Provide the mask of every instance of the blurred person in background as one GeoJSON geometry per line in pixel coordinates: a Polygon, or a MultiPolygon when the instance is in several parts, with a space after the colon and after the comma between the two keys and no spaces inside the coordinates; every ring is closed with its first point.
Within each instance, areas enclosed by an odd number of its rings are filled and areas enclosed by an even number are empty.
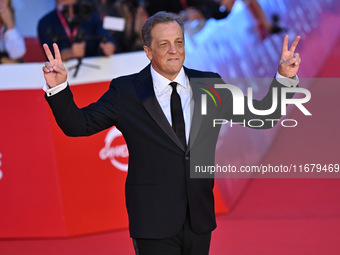
{"type": "Polygon", "coordinates": [[[147,11],[150,16],[160,11],[166,11],[175,13],[180,14],[182,18],[191,20],[196,19],[202,19],[200,18],[209,19],[209,18],[220,19],[225,18],[228,14],[225,8],[221,8],[221,0],[166,0],[162,1],[152,0],[145,0],[145,7],[147,11]],[[187,15],[186,12],[190,12],[187,15]]]}
{"type": "MultiPolygon", "coordinates": [[[[159,11],[163,11],[163,10],[179,14],[186,24],[186,32],[190,34],[197,32],[204,27],[206,20],[212,18],[217,20],[226,18],[232,10],[236,0],[165,0],[161,1],[157,0],[145,0],[145,6],[147,11],[150,16],[159,11]],[[194,21],[194,26],[189,24],[194,21]]],[[[284,30],[278,24],[279,18],[276,14],[272,16],[272,21],[269,21],[261,6],[258,2],[258,0],[242,0],[246,6],[252,13],[257,23],[258,30],[262,39],[266,38],[270,34],[282,32],[284,30]]]]}
{"type": "MultiPolygon", "coordinates": [[[[281,32],[285,30],[279,26],[278,23],[279,19],[278,15],[273,15],[272,18],[272,22],[269,21],[261,6],[258,1],[259,0],[242,0],[250,11],[251,11],[256,20],[258,28],[260,34],[263,39],[267,37],[270,34],[280,33],[281,32]]],[[[232,9],[236,0],[220,0],[222,6],[224,6],[229,13],[232,9]]]]}
{"type": "Polygon", "coordinates": [[[221,0],[165,0],[161,1],[157,0],[143,0],[148,15],[151,16],[160,11],[165,11],[175,13],[180,16],[184,23],[186,34],[191,35],[196,33],[200,31],[205,25],[206,21],[210,18],[219,19],[223,19],[230,13],[226,12],[226,8],[221,8],[220,1],[221,0]]]}
{"type": "Polygon", "coordinates": [[[99,15],[95,10],[95,4],[89,0],[55,0],[56,4],[56,9],[47,14],[42,18],[40,20],[38,26],[38,34],[41,45],[45,43],[51,47],[53,43],[58,43],[61,53],[62,60],[67,60],[73,58],[81,58],[91,56],[111,56],[116,50],[116,45],[115,41],[107,30],[104,29],[102,21],[99,15]]]}
{"type": "Polygon", "coordinates": [[[134,51],[143,50],[143,42],[141,33],[141,29],[148,17],[147,13],[142,2],[138,0],[97,0],[97,8],[102,18],[102,19],[106,16],[123,18],[125,22],[125,27],[123,31],[110,31],[112,35],[117,41],[117,52],[127,52],[134,51]]]}
{"type": "Polygon", "coordinates": [[[221,0],[165,0],[161,1],[155,0],[145,0],[145,8],[149,16],[151,16],[156,13],[160,11],[166,11],[178,14],[184,22],[185,30],[187,35],[191,35],[195,34],[201,30],[205,25],[206,21],[211,18],[216,19],[222,19],[228,16],[229,12],[227,8],[223,7],[221,4],[221,0]]]}
{"type": "Polygon", "coordinates": [[[0,63],[13,63],[20,62],[26,51],[25,43],[23,38],[19,33],[15,26],[15,20],[14,9],[11,0],[0,0],[0,63]]]}

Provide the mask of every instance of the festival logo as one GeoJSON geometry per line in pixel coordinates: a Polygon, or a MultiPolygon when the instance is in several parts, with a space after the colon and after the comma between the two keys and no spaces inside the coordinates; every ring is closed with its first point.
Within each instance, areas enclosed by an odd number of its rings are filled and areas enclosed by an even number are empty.
{"type": "Polygon", "coordinates": [[[100,159],[104,160],[109,159],[113,166],[119,170],[122,171],[126,172],[128,169],[128,157],[129,155],[127,146],[121,132],[115,127],[112,127],[107,134],[105,140],[105,147],[100,150],[99,155],[100,159]]]}

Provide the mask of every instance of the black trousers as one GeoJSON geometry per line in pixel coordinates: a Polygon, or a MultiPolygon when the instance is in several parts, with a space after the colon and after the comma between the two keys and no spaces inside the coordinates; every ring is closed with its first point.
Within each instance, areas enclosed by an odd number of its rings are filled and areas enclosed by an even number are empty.
{"type": "Polygon", "coordinates": [[[180,232],[175,236],[170,238],[162,239],[133,239],[133,243],[136,255],[208,255],[210,246],[211,232],[206,233],[202,234],[197,234],[193,232],[191,226],[189,217],[188,215],[180,232]]]}

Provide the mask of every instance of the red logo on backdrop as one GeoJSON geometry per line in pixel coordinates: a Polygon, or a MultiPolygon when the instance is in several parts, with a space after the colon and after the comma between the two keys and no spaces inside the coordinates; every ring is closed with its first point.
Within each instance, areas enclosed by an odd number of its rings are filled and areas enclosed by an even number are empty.
{"type": "Polygon", "coordinates": [[[100,150],[99,155],[100,159],[104,160],[109,159],[113,166],[119,170],[127,172],[128,168],[128,157],[129,155],[127,146],[123,137],[121,133],[116,127],[112,127],[107,134],[105,140],[105,147],[100,150]]]}

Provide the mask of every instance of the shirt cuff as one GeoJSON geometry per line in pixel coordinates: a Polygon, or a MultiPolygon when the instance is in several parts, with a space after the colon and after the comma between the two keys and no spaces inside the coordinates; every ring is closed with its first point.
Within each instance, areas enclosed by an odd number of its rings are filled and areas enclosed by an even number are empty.
{"type": "Polygon", "coordinates": [[[68,84],[67,80],[66,82],[63,83],[56,86],[52,88],[49,87],[48,84],[45,84],[43,87],[43,89],[46,93],[47,97],[53,96],[54,95],[58,93],[66,88],[68,84]]]}
{"type": "Polygon", "coordinates": [[[21,37],[17,29],[15,28],[11,28],[13,29],[6,30],[6,32],[4,34],[4,40],[6,41],[17,40],[21,38],[21,37]]]}
{"type": "Polygon", "coordinates": [[[4,46],[6,51],[7,51],[9,58],[15,60],[23,57],[26,51],[25,43],[23,38],[22,37],[19,33],[17,29],[13,28],[8,30],[4,33],[4,46]]]}
{"type": "Polygon", "coordinates": [[[289,78],[285,77],[281,75],[277,72],[275,77],[278,82],[284,86],[289,87],[297,87],[298,83],[299,83],[299,79],[297,75],[293,76],[295,77],[289,78]]]}

